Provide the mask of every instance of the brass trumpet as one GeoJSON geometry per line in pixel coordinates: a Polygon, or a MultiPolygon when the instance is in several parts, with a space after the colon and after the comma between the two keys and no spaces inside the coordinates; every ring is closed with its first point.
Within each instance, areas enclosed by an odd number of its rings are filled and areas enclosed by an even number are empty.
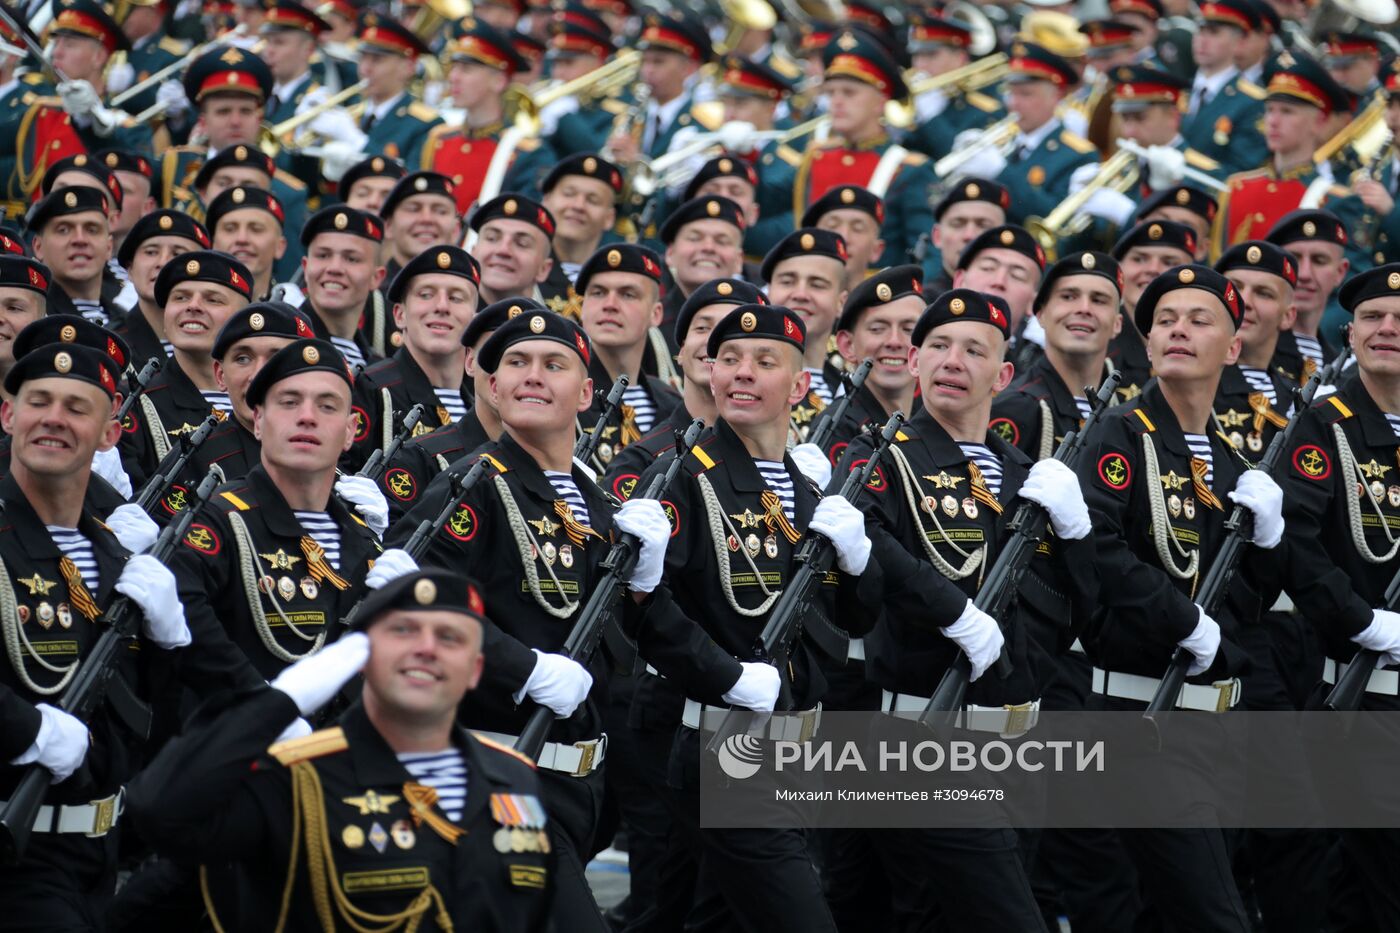
{"type": "Polygon", "coordinates": [[[950,153],[937,161],[934,165],[934,172],[941,179],[951,177],[976,155],[988,148],[1005,149],[1013,143],[1019,132],[1016,115],[1011,114],[986,127],[972,144],[961,149],[950,153]]]}
{"type": "Polygon", "coordinates": [[[1045,218],[1033,217],[1027,218],[1023,225],[1044,249],[1048,262],[1057,259],[1057,246],[1060,238],[1078,233],[1087,227],[1092,218],[1081,210],[1098,190],[1109,189],[1124,194],[1139,182],[1139,170],[1135,155],[1125,149],[1121,149],[1102,163],[1098,173],[1083,189],[1065,198],[1045,218]]]}
{"type": "Polygon", "coordinates": [[[275,156],[283,144],[282,140],[295,130],[308,123],[327,111],[340,106],[346,101],[367,89],[368,81],[362,80],[329,97],[325,100],[275,125],[264,127],[260,145],[264,152],[275,156]]]}
{"type": "Polygon", "coordinates": [[[935,76],[919,75],[905,78],[909,89],[908,101],[888,101],[885,113],[887,123],[897,128],[906,128],[912,126],[916,120],[915,99],[921,95],[933,91],[966,93],[1000,82],[1008,72],[1008,57],[1003,53],[996,53],[947,72],[935,76]]]}
{"type": "Polygon", "coordinates": [[[217,38],[193,47],[182,57],[135,83],[122,92],[113,96],[107,105],[111,107],[119,107],[124,103],[151,88],[159,85],[167,79],[183,70],[190,63],[209,49],[226,44],[230,36],[240,36],[247,32],[247,25],[240,23],[233,31],[217,38]]]}

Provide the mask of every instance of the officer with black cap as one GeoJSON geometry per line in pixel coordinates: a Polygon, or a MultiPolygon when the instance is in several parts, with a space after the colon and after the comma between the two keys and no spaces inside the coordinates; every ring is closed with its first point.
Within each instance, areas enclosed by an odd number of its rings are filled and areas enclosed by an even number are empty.
{"type": "Polygon", "coordinates": [[[138,370],[151,358],[163,359],[172,351],[164,331],[163,313],[154,296],[155,284],[163,267],[177,256],[196,250],[211,248],[211,240],[205,227],[186,213],[162,209],[144,215],[135,225],[118,250],[117,260],[127,270],[129,283],[137,301],[127,308],[122,320],[113,329],[132,346],[133,364],[138,370]]]}
{"type": "MultiPolygon", "coordinates": [[[[483,346],[475,362],[490,375],[489,389],[505,429],[498,440],[461,459],[431,482],[388,538],[395,543],[408,537],[423,519],[436,516],[449,501],[459,500],[459,507],[433,539],[422,563],[479,578],[484,593],[493,594],[488,609],[496,625],[487,633],[487,650],[494,668],[490,684],[461,705],[459,721],[506,745],[513,745],[533,705],[519,705],[525,697],[552,709],[557,718],[539,760],[545,803],[551,815],[550,842],[560,863],[553,915],[568,929],[606,929],[582,872],[602,797],[602,769],[607,749],[599,707],[612,663],[603,650],[581,663],[558,653],[598,571],[612,528],[638,533],[645,543],[631,586],[648,591],[655,586],[669,526],[658,502],[628,503],[630,513],[642,515],[635,523],[614,525],[614,502],[594,484],[590,473],[572,459],[574,422],[592,399],[591,348],[586,334],[569,319],[543,310],[522,312],[499,326],[483,346]],[[488,478],[463,494],[453,484],[477,462],[485,464],[488,478]]],[[[624,598],[620,608],[625,627],[634,631],[635,601],[624,598]]]]}
{"type": "Polygon", "coordinates": [[[210,872],[206,904],[215,921],[237,929],[316,926],[325,909],[346,924],[407,922],[425,929],[491,929],[527,933],[545,930],[557,870],[549,835],[555,819],[543,806],[539,776],[529,759],[456,724],[457,706],[488,686],[497,660],[482,648],[490,628],[482,588],[459,572],[415,571],[394,578],[366,597],[353,634],[284,670],[274,681],[226,699],[165,748],[130,791],[132,819],[160,853],[188,861],[233,861],[246,885],[235,889],[210,872]],[[278,740],[330,701],[359,673],[363,673],[363,696],[329,729],[278,740]],[[397,882],[369,897],[347,879],[415,879],[408,888],[397,882]],[[312,874],[289,900],[276,894],[305,870],[312,874]],[[324,852],[337,868],[318,874],[320,861],[302,852],[324,852]],[[293,791],[304,780],[319,789],[313,796],[293,791]]]}
{"type": "MultiPolygon", "coordinates": [[[[581,324],[595,350],[588,370],[596,388],[605,393],[621,374],[630,378],[621,409],[612,423],[604,425],[594,459],[599,475],[607,471],[616,452],[640,439],[680,403],[679,395],[665,379],[647,374],[645,364],[649,351],[658,360],[665,359],[651,335],[661,323],[661,267],[658,255],[643,246],[620,244],[600,249],[579,271],[577,289],[582,297],[581,324]]],[[[579,418],[580,430],[591,432],[598,429],[597,419],[602,415],[602,400],[594,401],[579,418]]]]}
{"type": "Polygon", "coordinates": [[[27,225],[33,236],[34,257],[51,268],[52,279],[49,300],[53,312],[79,314],[104,326],[117,314],[112,306],[121,284],[105,277],[112,250],[109,204],[106,191],[93,186],[82,185],[55,189],[34,205],[28,216],[27,225]]]}
{"type": "Polygon", "coordinates": [[[611,232],[617,219],[617,202],[623,192],[623,176],[619,167],[601,156],[589,153],[572,155],[557,162],[541,184],[541,202],[556,220],[557,226],[552,242],[555,261],[549,277],[541,287],[547,306],[552,310],[577,316],[578,295],[573,286],[580,268],[605,242],[618,239],[611,232]]]}
{"type": "MultiPolygon", "coordinates": [[[[247,266],[253,281],[253,296],[265,301],[274,291],[276,265],[286,253],[288,243],[285,233],[286,214],[282,204],[268,191],[262,188],[240,185],[221,191],[209,204],[205,219],[215,249],[232,255],[247,266]]],[[[295,284],[288,282],[276,287],[282,299],[296,305],[305,300],[302,292],[295,284]]]]}
{"type": "MultiPolygon", "coordinates": [[[[1131,404],[1117,407],[1088,437],[1079,472],[1093,524],[1100,584],[1099,604],[1080,639],[1093,667],[1088,709],[1144,710],[1177,647],[1191,655],[1188,679],[1175,708],[1221,712],[1237,704],[1246,656],[1239,646],[1239,628],[1259,623],[1261,582],[1278,571],[1265,553],[1283,537],[1282,493],[1271,477],[1250,467],[1215,427],[1212,406],[1223,366],[1238,360],[1243,309],[1237,289],[1225,276],[1203,265],[1180,265],[1164,271],[1144,290],[1134,310],[1156,377],[1131,404]],[[1223,539],[1232,504],[1245,506],[1254,516],[1250,545],[1217,620],[1193,601],[1200,576],[1210,568],[1223,539]]],[[[1170,924],[1217,929],[1248,928],[1220,829],[1120,829],[1118,836],[1140,874],[1156,879],[1143,892],[1146,902],[1170,924]]],[[[1171,777],[1184,793],[1212,782],[1221,763],[1182,756],[1171,777]]]]}
{"type": "Polygon", "coordinates": [[[712,278],[737,276],[752,281],[753,270],[744,268],[743,237],[748,225],[742,208],[728,198],[716,195],[705,195],[684,202],[669,215],[659,231],[660,240],[665,247],[665,263],[668,273],[664,314],[659,324],[663,335],[674,330],[675,315],[690,293],[712,278]]]}
{"type": "Polygon", "coordinates": [[[468,225],[475,235],[469,247],[481,267],[481,293],[483,302],[492,303],[512,297],[529,297],[543,304],[540,287],[548,277],[553,265],[551,241],[556,229],[555,217],[541,203],[522,195],[511,193],[496,197],[478,206],[471,216],[468,225]]]}
{"type": "MultiPolygon", "coordinates": [[[[317,212],[300,232],[301,242],[307,253],[303,266],[306,301],[301,308],[310,316],[318,337],[333,343],[352,366],[361,368],[380,358],[360,323],[376,291],[385,279],[386,271],[379,258],[385,232],[382,222],[373,215],[341,206],[332,206],[317,212]]],[[[361,434],[368,430],[368,423],[361,425],[361,434]]]]}
{"type": "Polygon", "coordinates": [[[852,185],[840,185],[830,190],[806,209],[801,218],[801,227],[813,227],[837,233],[845,240],[848,254],[845,287],[851,290],[870,274],[871,268],[876,266],[885,249],[881,231],[885,218],[885,205],[883,199],[863,187],[852,185]]]}
{"type": "Polygon", "coordinates": [[[1292,328],[1281,334],[1274,364],[1298,384],[1304,383],[1314,370],[1328,364],[1338,352],[1336,336],[1329,336],[1335,313],[1337,292],[1352,267],[1346,253],[1351,238],[1342,219],[1327,209],[1300,209],[1285,215],[1270,229],[1264,239],[1283,248],[1294,261],[1297,271],[1294,301],[1297,312],[1292,328]]]}
{"type": "Polygon", "coordinates": [[[933,296],[952,288],[958,262],[967,246],[985,230],[1005,225],[1011,198],[1006,188],[996,182],[978,178],[962,179],[949,190],[934,208],[934,223],[930,241],[932,248],[923,261],[924,276],[929,282],[928,293],[933,296]]]}
{"type": "Polygon", "coordinates": [[[402,268],[389,286],[386,297],[392,308],[401,343],[398,350],[390,357],[370,365],[356,379],[354,403],[361,417],[367,420],[368,430],[351,455],[351,462],[362,462],[374,448],[387,450],[399,430],[401,419],[416,404],[421,404],[425,412],[414,430],[415,436],[456,423],[465,415],[472,402],[472,385],[465,372],[465,349],[462,338],[478,307],[481,272],[476,260],[460,247],[445,245],[428,249],[402,268]]]}
{"type": "Polygon", "coordinates": [[[1198,244],[1194,233],[1188,226],[1171,221],[1145,221],[1137,224],[1121,236],[1111,251],[1112,258],[1119,263],[1123,274],[1122,299],[1123,326],[1110,344],[1109,359],[1122,376],[1117,393],[1123,401],[1133,400],[1151,376],[1152,367],[1146,351],[1146,342],[1134,324],[1136,306],[1146,287],[1170,266],[1192,262],[1198,244]]]}

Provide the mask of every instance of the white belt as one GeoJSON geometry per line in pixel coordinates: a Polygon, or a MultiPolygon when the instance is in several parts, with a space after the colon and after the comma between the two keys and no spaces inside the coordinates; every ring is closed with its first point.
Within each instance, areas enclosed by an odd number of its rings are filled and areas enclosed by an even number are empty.
{"type": "Polygon", "coordinates": [[[865,648],[863,638],[851,638],[848,642],[847,661],[860,660],[862,661],[866,659],[865,648]]]}
{"type": "MultiPolygon", "coordinates": [[[[91,837],[104,837],[116,824],[124,809],[124,798],[125,792],[124,788],[115,795],[83,805],[40,806],[32,832],[67,834],[81,834],[91,837]],[[55,825],[55,811],[57,811],[57,820],[55,825]]],[[[9,801],[0,801],[0,809],[6,809],[9,801]]]]}
{"type": "MultiPolygon", "coordinates": [[[[599,738],[570,744],[547,742],[536,761],[537,767],[580,777],[587,776],[600,767],[605,758],[608,737],[604,732],[599,738]]],[[[473,730],[479,735],[514,749],[519,736],[478,730],[473,730]]]]}
{"type": "MultiPolygon", "coordinates": [[[[812,710],[792,711],[770,713],[765,732],[768,739],[778,741],[806,742],[815,734],[821,718],[821,703],[812,710]]],[[[687,697],[682,716],[682,726],[698,730],[704,713],[711,712],[729,712],[727,707],[707,706],[687,697]]]]}
{"type": "MultiPolygon", "coordinates": [[[[1400,696],[1400,671],[1378,669],[1372,672],[1365,689],[1367,693],[1391,696],[1400,696]]],[[[1329,658],[1324,661],[1323,680],[1333,686],[1350,665],[1346,663],[1339,663],[1329,658]]]]}
{"type": "MultiPolygon", "coordinates": [[[[1185,684],[1174,708],[1210,712],[1223,712],[1238,705],[1243,685],[1238,677],[1205,685],[1185,684]]],[[[1097,694],[1142,702],[1151,702],[1161,682],[1159,678],[1116,672],[1110,672],[1094,667],[1092,673],[1092,691],[1097,694]]]]}
{"type": "MultiPolygon", "coordinates": [[[[1001,706],[984,706],[965,703],[955,722],[955,727],[971,731],[996,733],[1008,738],[1014,738],[1027,732],[1037,724],[1040,702],[1039,698],[1020,704],[1009,704],[1001,706]]],[[[889,713],[923,713],[931,698],[882,690],[882,711],[889,713]]]]}

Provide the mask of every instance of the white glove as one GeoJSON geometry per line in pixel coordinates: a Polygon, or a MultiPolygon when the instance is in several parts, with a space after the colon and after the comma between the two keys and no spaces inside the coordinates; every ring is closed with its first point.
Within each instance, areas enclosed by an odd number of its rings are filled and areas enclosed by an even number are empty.
{"type": "Polygon", "coordinates": [[[92,462],[92,471],[115,488],[125,498],[131,498],[133,491],[132,485],[129,477],[122,466],[119,449],[114,447],[106,451],[95,451],[92,462]]]}
{"type": "Polygon", "coordinates": [[[809,527],[809,531],[817,532],[828,538],[836,548],[838,566],[845,574],[856,575],[863,573],[871,552],[872,545],[865,531],[865,519],[863,513],[842,496],[834,495],[822,498],[816,505],[809,527]]]}
{"type": "Polygon", "coordinates": [[[1146,160],[1148,167],[1148,182],[1150,187],[1155,190],[1173,187],[1182,182],[1186,166],[1185,153],[1169,146],[1148,146],[1146,160]]]}
{"type": "Polygon", "coordinates": [[[985,146],[961,165],[958,171],[959,177],[966,177],[970,176],[989,179],[996,179],[1007,167],[1006,157],[994,146],[985,146]]]}
{"type": "Polygon", "coordinates": [[[308,128],[314,133],[327,139],[353,146],[357,150],[363,150],[367,137],[354,120],[343,108],[330,108],[309,121],[308,128]]]}
{"type": "Polygon", "coordinates": [[[140,506],[132,503],[126,503],[117,507],[106,519],[106,523],[123,547],[133,554],[140,554],[148,550],[160,535],[160,528],[140,506]]]}
{"type": "Polygon", "coordinates": [[[667,544],[671,530],[671,525],[660,502],[650,499],[635,499],[625,502],[614,516],[614,525],[619,531],[635,535],[640,541],[639,557],[628,581],[629,589],[635,592],[650,593],[659,583],[662,575],[667,544]]]}
{"type": "Polygon", "coordinates": [[[334,489],[337,494],[352,505],[376,536],[382,536],[389,523],[389,511],[387,502],[377,484],[369,478],[355,475],[346,475],[336,481],[334,489]]]}
{"type": "Polygon", "coordinates": [[[412,556],[402,549],[391,548],[384,551],[375,558],[373,566],[367,574],[365,580],[366,585],[372,589],[379,589],[396,578],[419,571],[419,566],[412,556]]]}
{"type": "Polygon", "coordinates": [[[1381,666],[1400,664],[1400,613],[1382,609],[1374,609],[1370,626],[1351,639],[1361,647],[1382,653],[1381,666]]]}
{"type": "Polygon", "coordinates": [[[1087,214],[1104,219],[1120,227],[1124,227],[1135,211],[1137,206],[1135,202],[1125,194],[1106,188],[1101,188],[1091,194],[1082,209],[1087,214]]]}
{"type": "Polygon", "coordinates": [[[761,712],[770,712],[774,710],[781,687],[781,676],[778,670],[770,664],[754,662],[741,662],[741,675],[734,685],[721,698],[732,706],[738,706],[761,712]]]}
{"type": "Polygon", "coordinates": [[[177,80],[167,80],[158,86],[156,96],[157,102],[165,105],[165,113],[172,117],[192,109],[181,82],[177,80]]]}
{"type": "Polygon", "coordinates": [[[937,90],[930,90],[918,95],[914,100],[916,124],[924,124],[941,114],[948,107],[949,99],[945,93],[937,90]]]}
{"type": "Polygon", "coordinates": [[[298,716],[277,737],[271,744],[275,744],[311,734],[313,730],[310,724],[305,718],[298,716]]]}
{"type": "Polygon", "coordinates": [[[310,716],[331,699],[367,662],[370,652],[369,637],[362,632],[355,632],[345,636],[316,653],[301,659],[281,672],[271,683],[272,687],[283,692],[293,700],[302,716],[310,716]]]}
{"type": "Polygon", "coordinates": [[[718,129],[718,140],[723,149],[741,154],[746,154],[752,151],[759,141],[754,139],[756,128],[753,124],[738,120],[725,123],[718,129]]]}
{"type": "Polygon", "coordinates": [[[1071,174],[1068,187],[1068,194],[1075,194],[1079,192],[1098,175],[1100,168],[1100,163],[1089,163],[1076,168],[1071,174]]]}
{"type": "Polygon", "coordinates": [[[1259,470],[1248,470],[1238,478],[1235,489],[1228,493],[1228,497],[1237,504],[1245,506],[1254,514],[1254,525],[1252,543],[1264,549],[1272,549],[1280,543],[1284,528],[1284,520],[1282,514],[1282,490],[1268,474],[1259,470]]]}
{"type": "Polygon", "coordinates": [[[1215,659],[1221,640],[1221,632],[1218,623],[1204,612],[1198,605],[1199,620],[1192,633],[1177,644],[1192,654],[1195,658],[1188,669],[1188,676],[1196,676],[1209,668],[1215,659]]]}
{"type": "Polygon", "coordinates": [[[134,84],[135,74],[134,67],[127,61],[113,64],[107,69],[105,79],[105,88],[108,94],[115,95],[123,92],[134,84]]]}
{"type": "Polygon", "coordinates": [[[101,100],[92,84],[86,80],[71,80],[58,83],[57,90],[62,100],[65,111],[75,117],[92,115],[101,105],[101,100]]]}
{"type": "Polygon", "coordinates": [[[173,573],[156,558],[145,554],[137,554],[128,559],[115,586],[116,591],[131,598],[143,611],[143,635],[163,648],[170,649],[190,644],[192,640],[173,573]]]}
{"type": "Polygon", "coordinates": [[[804,443],[794,446],[789,452],[791,458],[804,475],[816,483],[819,488],[825,489],[831,480],[832,472],[831,463],[820,447],[811,443],[804,443]]]}
{"type": "Polygon", "coordinates": [[[1047,511],[1056,536],[1065,540],[1077,540],[1086,537],[1091,531],[1090,519],[1077,476],[1073,471],[1058,460],[1048,459],[1035,462],[1019,491],[1021,496],[1043,506],[1047,511]]]}
{"type": "Polygon", "coordinates": [[[316,148],[315,154],[322,159],[322,175],[331,182],[339,182],[346,172],[365,158],[362,147],[337,140],[331,140],[316,148]]]}
{"type": "Polygon", "coordinates": [[[1005,640],[1000,628],[995,619],[979,609],[969,599],[957,620],[952,624],[942,629],[942,633],[956,643],[967,656],[972,665],[971,680],[976,681],[999,657],[1005,640]]]}
{"type": "Polygon", "coordinates": [[[537,664],[527,680],[523,689],[514,696],[518,704],[525,694],[537,703],[552,710],[558,718],[568,718],[587,697],[592,687],[593,679],[590,673],[579,663],[562,655],[542,652],[537,649],[532,649],[538,657],[537,664]]]}
{"type": "Polygon", "coordinates": [[[23,765],[36,762],[52,773],[53,777],[51,783],[60,783],[72,775],[81,765],[89,748],[90,736],[86,725],[75,717],[55,707],[43,703],[35,705],[41,716],[41,724],[34,744],[10,764],[23,765]]]}

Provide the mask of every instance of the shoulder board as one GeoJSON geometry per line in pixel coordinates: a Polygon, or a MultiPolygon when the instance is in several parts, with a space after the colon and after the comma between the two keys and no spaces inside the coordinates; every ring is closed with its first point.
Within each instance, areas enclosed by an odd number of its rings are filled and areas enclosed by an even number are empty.
{"type": "Polygon", "coordinates": [[[293,190],[300,191],[306,190],[306,186],[305,182],[293,175],[281,169],[276,169],[274,176],[276,180],[280,181],[293,190]]]}
{"type": "Polygon", "coordinates": [[[800,78],[803,73],[801,66],[783,55],[773,53],[767,61],[768,66],[781,75],[788,78],[800,78]]]}
{"type": "Polygon", "coordinates": [[[716,466],[716,461],[704,450],[703,446],[697,444],[691,448],[688,458],[699,464],[701,468],[700,472],[708,471],[716,466]]]}
{"type": "Polygon", "coordinates": [[[285,766],[346,750],[349,744],[340,726],[317,731],[308,735],[276,743],[268,748],[267,754],[285,766]]]}
{"type": "Polygon", "coordinates": [[[778,158],[790,165],[795,166],[801,165],[802,157],[801,153],[792,147],[785,144],[781,144],[776,148],[775,152],[778,158]]]}
{"type": "Polygon", "coordinates": [[[1083,154],[1097,151],[1097,148],[1090,142],[1077,134],[1066,130],[1061,132],[1060,137],[1062,143],[1073,151],[1083,154]]]}
{"type": "Polygon", "coordinates": [[[723,104],[717,100],[692,104],[690,111],[696,121],[702,125],[705,129],[713,131],[718,129],[723,123],[723,104]]]}
{"type": "Polygon", "coordinates": [[[1143,409],[1135,407],[1124,414],[1130,429],[1137,433],[1152,433],[1156,430],[1155,425],[1143,409]]]}
{"type": "Polygon", "coordinates": [[[975,91],[970,91],[964,95],[965,101],[970,105],[978,109],[989,113],[996,112],[1002,108],[1001,102],[988,95],[975,91]]]}
{"type": "Polygon", "coordinates": [[[408,110],[409,115],[415,119],[426,122],[431,122],[437,120],[439,116],[438,112],[420,101],[414,101],[409,105],[408,110]]]}
{"type": "Polygon", "coordinates": [[[470,732],[471,736],[480,744],[485,747],[510,756],[527,765],[532,769],[537,769],[537,764],[527,756],[512,748],[487,737],[477,732],[470,732]]]}
{"type": "Polygon", "coordinates": [[[252,507],[242,499],[232,492],[224,491],[219,496],[232,505],[237,511],[247,511],[252,507]]]}
{"type": "Polygon", "coordinates": [[[1232,187],[1238,182],[1242,182],[1265,177],[1269,174],[1269,167],[1262,167],[1255,169],[1234,173],[1228,176],[1226,180],[1227,185],[1232,187]]]}
{"type": "Polygon", "coordinates": [[[499,473],[503,474],[509,472],[509,468],[500,460],[488,453],[482,453],[479,458],[485,460],[499,473]]]}
{"type": "Polygon", "coordinates": [[[163,36],[158,43],[158,47],[162,50],[177,56],[186,56],[192,47],[188,41],[182,40],[169,36],[163,36]]]}
{"type": "Polygon", "coordinates": [[[905,165],[914,166],[921,165],[930,161],[925,154],[911,151],[906,154],[901,164],[905,165]]]}
{"type": "Polygon", "coordinates": [[[45,77],[40,73],[32,72],[22,76],[20,80],[24,83],[35,86],[45,84],[45,77]]]}
{"type": "Polygon", "coordinates": [[[1244,94],[1256,100],[1262,100],[1267,96],[1265,90],[1252,82],[1242,78],[1237,81],[1237,88],[1244,94]]]}
{"type": "Polygon", "coordinates": [[[1208,171],[1214,171],[1219,169],[1220,165],[1217,161],[1193,149],[1189,148],[1184,151],[1186,163],[1193,167],[1208,171]]]}
{"type": "Polygon", "coordinates": [[[517,143],[517,150],[521,152],[530,152],[538,150],[540,143],[539,138],[527,136],[520,139],[517,143]]]}
{"type": "Polygon", "coordinates": [[[1325,413],[1333,424],[1353,417],[1353,413],[1347,405],[1335,394],[1325,399],[1321,404],[1326,409],[1331,408],[1325,413]]]}

